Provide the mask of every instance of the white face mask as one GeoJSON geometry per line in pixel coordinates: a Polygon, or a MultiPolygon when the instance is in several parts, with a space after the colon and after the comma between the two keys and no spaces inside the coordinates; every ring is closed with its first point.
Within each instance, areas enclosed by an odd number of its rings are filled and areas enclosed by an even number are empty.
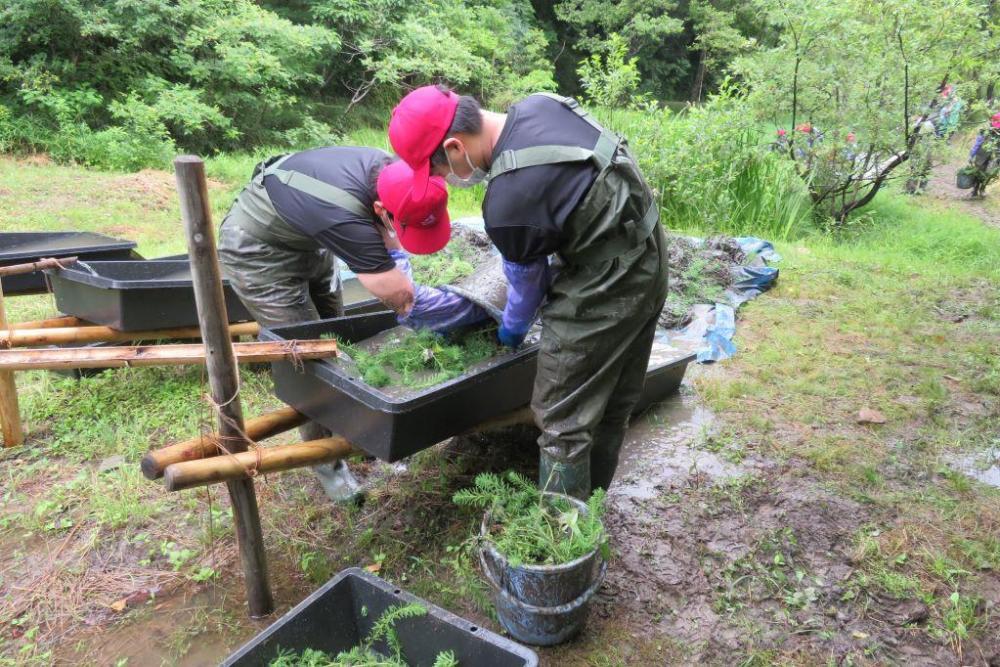
{"type": "Polygon", "coordinates": [[[445,176],[446,182],[450,185],[459,188],[469,188],[484,182],[488,176],[487,172],[473,164],[467,152],[465,154],[466,161],[471,171],[469,176],[465,178],[461,178],[455,173],[449,157],[446,150],[445,155],[451,172],[445,176]]]}

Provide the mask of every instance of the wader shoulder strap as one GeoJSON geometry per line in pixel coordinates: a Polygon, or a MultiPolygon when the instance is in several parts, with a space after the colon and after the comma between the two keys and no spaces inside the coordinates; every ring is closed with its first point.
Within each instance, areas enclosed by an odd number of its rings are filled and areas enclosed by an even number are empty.
{"type": "Polygon", "coordinates": [[[560,145],[547,145],[533,146],[520,149],[503,151],[493,162],[487,178],[492,179],[502,174],[521,168],[543,165],[593,160],[602,171],[613,159],[620,140],[616,135],[603,130],[594,147],[590,149],[576,146],[560,145]]]}
{"type": "Polygon", "coordinates": [[[274,175],[285,185],[310,195],[329,204],[339,207],[364,218],[371,217],[373,213],[359,199],[345,190],[297,171],[281,169],[281,164],[290,156],[286,156],[266,167],[263,172],[263,176],[274,175]]]}
{"type": "Polygon", "coordinates": [[[591,114],[584,109],[579,104],[574,98],[562,96],[549,92],[541,92],[535,94],[547,97],[559,102],[572,111],[578,116],[600,132],[606,132],[605,128],[593,118],[591,114]]]}

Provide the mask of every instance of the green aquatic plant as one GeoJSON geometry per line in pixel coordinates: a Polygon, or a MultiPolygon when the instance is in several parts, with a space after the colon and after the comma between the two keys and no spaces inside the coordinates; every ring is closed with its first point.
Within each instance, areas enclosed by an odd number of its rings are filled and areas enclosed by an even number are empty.
{"type": "Polygon", "coordinates": [[[570,562],[600,548],[605,558],[609,555],[603,523],[605,492],[601,489],[596,490],[587,502],[587,511],[583,512],[566,498],[544,494],[527,478],[513,471],[502,474],[483,473],[477,476],[473,487],[463,489],[455,493],[453,500],[457,505],[484,509],[488,511],[489,533],[487,538],[512,565],[552,565],[570,562]]]}
{"type": "Polygon", "coordinates": [[[448,380],[463,374],[471,365],[495,355],[500,349],[491,330],[474,332],[454,341],[427,330],[404,333],[396,340],[382,344],[372,351],[357,344],[341,343],[341,349],[353,359],[364,382],[378,388],[393,384],[397,377],[399,385],[414,389],[425,388],[448,380]]]}
{"type": "MultiPolygon", "coordinates": [[[[289,651],[279,651],[279,655],[269,663],[269,667],[409,667],[403,656],[403,648],[396,631],[396,625],[400,620],[422,616],[427,613],[427,609],[418,602],[405,605],[396,605],[386,610],[375,623],[371,631],[362,643],[348,651],[343,651],[334,656],[316,649],[306,649],[300,653],[289,651]],[[372,647],[379,641],[385,641],[391,653],[388,657],[375,652],[372,647]]],[[[438,654],[432,667],[459,667],[459,663],[452,651],[445,651],[438,654]]]]}

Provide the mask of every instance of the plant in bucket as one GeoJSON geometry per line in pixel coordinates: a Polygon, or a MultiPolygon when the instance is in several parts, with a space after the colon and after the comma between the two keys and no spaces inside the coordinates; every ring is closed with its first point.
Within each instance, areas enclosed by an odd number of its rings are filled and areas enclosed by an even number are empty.
{"type": "Polygon", "coordinates": [[[477,476],[473,487],[458,491],[453,498],[457,505],[486,509],[478,541],[482,571],[493,589],[498,618],[507,631],[518,641],[541,646],[559,644],[573,637],[584,624],[591,599],[603,582],[610,550],[603,524],[604,490],[597,490],[586,503],[565,495],[540,491],[531,481],[514,471],[500,475],[484,473],[477,476]]]}

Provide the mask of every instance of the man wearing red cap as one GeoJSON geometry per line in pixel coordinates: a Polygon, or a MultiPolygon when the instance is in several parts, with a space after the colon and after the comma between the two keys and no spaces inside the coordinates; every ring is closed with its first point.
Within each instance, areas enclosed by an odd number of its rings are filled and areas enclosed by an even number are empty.
{"type": "MultiPolygon", "coordinates": [[[[412,196],[413,172],[405,163],[378,149],[359,147],[324,147],[262,161],[222,222],[219,238],[219,256],[224,270],[239,297],[261,325],[274,326],[343,315],[337,258],[341,258],[370,292],[398,314],[400,324],[443,332],[489,317],[485,311],[460,296],[413,283],[405,248],[418,254],[440,251],[450,236],[446,185],[441,177],[421,181],[421,198],[412,196]]],[[[326,493],[334,500],[347,500],[358,496],[358,486],[344,464],[324,464],[315,468],[326,493]]],[[[310,441],[330,435],[320,424],[310,423],[299,429],[303,438],[310,441]]]]}
{"type": "Polygon", "coordinates": [[[394,110],[388,133],[394,149],[414,170],[414,197],[424,196],[435,174],[459,188],[489,181],[482,208],[487,233],[503,255],[509,290],[499,334],[500,341],[514,348],[521,343],[540,306],[543,326],[532,405],[540,428],[540,485],[586,498],[594,487],[608,487],[614,475],[629,416],[642,390],[657,319],[667,294],[666,241],[653,196],[624,140],[601,126],[572,100],[548,94],[531,95],[502,114],[482,110],[473,98],[428,85],[409,93],[394,110]],[[550,267],[549,255],[558,258],[550,267]]]}

